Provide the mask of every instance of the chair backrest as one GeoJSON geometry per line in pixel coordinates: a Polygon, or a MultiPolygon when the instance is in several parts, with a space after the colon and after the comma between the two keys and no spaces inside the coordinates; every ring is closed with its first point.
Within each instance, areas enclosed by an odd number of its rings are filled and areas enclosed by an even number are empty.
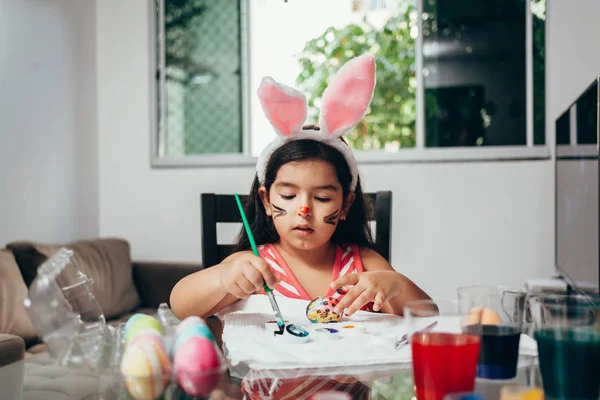
{"type": "MultiPolygon", "coordinates": [[[[202,228],[202,262],[204,268],[216,265],[232,253],[234,245],[230,244],[218,244],[217,239],[217,223],[242,223],[234,195],[227,194],[201,193],[202,228]]],[[[375,243],[378,253],[389,262],[391,257],[391,228],[392,206],[392,191],[380,191],[375,193],[365,193],[373,207],[373,214],[369,221],[375,221],[375,243]]],[[[240,196],[241,202],[246,203],[247,196],[240,196]]]]}

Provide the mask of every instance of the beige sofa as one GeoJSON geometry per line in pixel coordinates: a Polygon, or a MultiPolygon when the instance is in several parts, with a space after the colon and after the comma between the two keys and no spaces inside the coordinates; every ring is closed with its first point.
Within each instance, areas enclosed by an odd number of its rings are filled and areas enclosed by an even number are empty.
{"type": "Polygon", "coordinates": [[[86,371],[75,371],[53,365],[53,360],[46,351],[26,313],[23,301],[41,263],[62,246],[72,249],[80,270],[94,280],[94,293],[109,323],[116,324],[127,319],[134,313],[155,313],[159,304],[168,301],[173,286],[183,277],[202,268],[199,264],[166,263],[158,262],[132,262],[130,255],[130,247],[127,241],[115,238],[82,241],[63,245],[26,242],[9,243],[0,252],[0,386],[2,390],[0,398],[9,400],[22,398],[26,400],[40,399],[57,400],[79,400],[93,397],[105,383],[86,371]]]}

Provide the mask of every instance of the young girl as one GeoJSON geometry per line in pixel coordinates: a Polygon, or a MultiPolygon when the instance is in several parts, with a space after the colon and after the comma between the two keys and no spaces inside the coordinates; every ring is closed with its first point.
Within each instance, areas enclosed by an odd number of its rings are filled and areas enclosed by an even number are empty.
{"type": "MultiPolygon", "coordinates": [[[[219,264],[186,277],[176,285],[171,294],[171,306],[177,317],[184,318],[191,315],[210,316],[237,301],[256,294],[263,294],[264,281],[278,295],[307,300],[323,295],[339,297],[335,312],[350,315],[361,309],[401,315],[405,302],[420,299],[430,299],[428,295],[407,278],[393,269],[387,261],[376,252],[367,219],[369,208],[363,194],[356,161],[352,152],[342,139],[342,135],[357,124],[368,109],[375,85],[375,62],[373,56],[365,55],[354,59],[345,64],[332,80],[323,96],[319,128],[303,126],[307,113],[306,99],[303,94],[270,78],[264,78],[258,92],[263,110],[279,136],[262,152],[257,163],[257,172],[245,209],[261,257],[254,257],[245,231],[241,229],[236,251],[219,264]]],[[[294,398],[300,398],[297,386],[294,398]]],[[[251,384],[244,389],[252,393],[251,384]]],[[[279,393],[288,392],[281,386],[279,393]]]]}

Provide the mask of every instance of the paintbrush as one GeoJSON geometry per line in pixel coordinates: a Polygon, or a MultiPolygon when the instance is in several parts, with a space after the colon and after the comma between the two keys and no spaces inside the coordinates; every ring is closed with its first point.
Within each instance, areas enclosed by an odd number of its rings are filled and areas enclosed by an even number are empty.
{"type": "MultiPolygon", "coordinates": [[[[395,342],[395,348],[397,349],[402,346],[408,344],[408,334],[404,334],[402,337],[395,342]]],[[[429,325],[422,329],[415,332],[415,333],[428,331],[432,329],[437,325],[437,320],[429,325]]]]}
{"type": "MultiPolygon", "coordinates": [[[[278,327],[279,327],[279,332],[274,332],[277,334],[283,334],[285,328],[285,324],[281,312],[277,303],[274,295],[272,289],[268,287],[267,283],[265,282],[263,287],[268,297],[275,315],[278,327]]],[[[249,225],[239,197],[236,192],[234,195],[241,215],[244,227],[246,232],[253,252],[255,256],[260,257],[254,238],[249,225]]]]}

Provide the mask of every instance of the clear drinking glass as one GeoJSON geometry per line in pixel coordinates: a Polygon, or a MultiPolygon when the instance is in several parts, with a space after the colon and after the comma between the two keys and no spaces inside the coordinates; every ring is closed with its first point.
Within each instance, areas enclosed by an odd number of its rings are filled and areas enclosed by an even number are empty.
{"type": "Polygon", "coordinates": [[[443,400],[447,394],[461,392],[472,392],[474,388],[477,363],[480,347],[480,338],[477,333],[463,332],[463,328],[466,322],[465,316],[461,314],[457,303],[449,302],[435,302],[427,300],[406,303],[404,313],[408,328],[408,339],[411,346],[413,362],[413,373],[416,390],[416,396],[418,400],[443,400]]]}
{"type": "Polygon", "coordinates": [[[463,315],[467,315],[467,323],[465,327],[465,332],[473,332],[481,334],[481,345],[477,373],[478,377],[488,379],[511,379],[516,376],[519,353],[519,344],[522,331],[524,292],[500,286],[490,285],[460,287],[457,291],[460,310],[463,315]]]}
{"type": "Polygon", "coordinates": [[[600,307],[592,297],[581,295],[538,295],[528,295],[527,304],[533,323],[533,334],[538,346],[538,350],[540,370],[545,395],[545,399],[596,400],[600,397],[600,376],[598,370],[600,363],[600,307]]]}

